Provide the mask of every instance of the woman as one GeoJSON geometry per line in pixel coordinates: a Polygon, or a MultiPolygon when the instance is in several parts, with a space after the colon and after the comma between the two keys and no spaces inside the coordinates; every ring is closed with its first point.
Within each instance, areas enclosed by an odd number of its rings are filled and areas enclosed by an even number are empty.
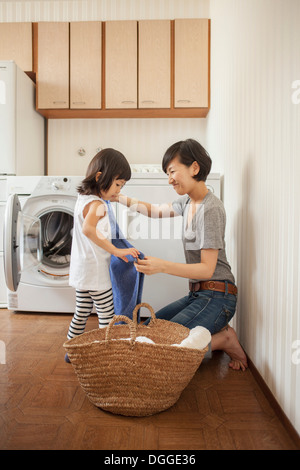
{"type": "Polygon", "coordinates": [[[230,367],[236,370],[248,368],[246,356],[238,341],[235,331],[227,325],[235,313],[237,298],[237,290],[232,272],[226,257],[224,236],[226,217],[223,204],[207,187],[205,182],[211,168],[211,159],[203,147],[195,140],[189,139],[174,144],[166,151],[162,164],[164,172],[168,175],[169,181],[180,198],[171,203],[157,206],[121,195],[118,200],[132,209],[133,207],[139,212],[150,217],[174,217],[179,215],[183,216],[183,241],[186,263],[177,263],[149,256],[137,261],[136,266],[137,271],[150,275],[158,273],[164,273],[189,279],[189,294],[185,297],[174,302],[158,311],[156,317],[179,323],[189,328],[199,325],[206,327],[212,333],[211,350],[224,350],[231,358],[230,367]]]}

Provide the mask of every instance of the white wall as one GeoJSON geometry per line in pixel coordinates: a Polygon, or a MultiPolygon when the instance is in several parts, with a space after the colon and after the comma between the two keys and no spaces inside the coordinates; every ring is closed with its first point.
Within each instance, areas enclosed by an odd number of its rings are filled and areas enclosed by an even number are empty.
{"type": "Polygon", "coordinates": [[[48,174],[53,175],[62,174],[84,175],[88,164],[92,157],[97,153],[96,148],[112,147],[122,152],[130,163],[161,163],[162,157],[166,149],[176,141],[190,137],[194,137],[205,145],[206,127],[206,121],[200,119],[124,119],[48,120],[49,135],[48,156],[48,174]],[[82,147],[87,152],[83,157],[78,154],[78,149],[82,147]]]}
{"type": "Polygon", "coordinates": [[[228,254],[240,289],[238,315],[235,322],[244,347],[295,428],[300,432],[300,366],[292,363],[293,343],[300,340],[299,229],[299,151],[300,105],[292,102],[292,83],[300,78],[300,33],[300,1],[294,0],[139,0],[41,1],[0,2],[0,21],[59,21],[193,17],[210,17],[212,21],[212,59],[211,70],[212,106],[207,119],[126,120],[54,120],[49,123],[49,154],[71,159],[73,165],[78,164],[77,149],[82,146],[87,149],[87,161],[94,154],[97,147],[114,146],[124,152],[130,162],[158,163],[165,149],[176,140],[191,137],[199,139],[209,150],[213,160],[213,171],[224,173],[224,199],[228,218],[227,240],[228,254]]]}
{"type": "Polygon", "coordinates": [[[300,77],[300,31],[300,1],[294,0],[210,0],[210,14],[212,25],[212,84],[211,88],[212,104],[207,121],[207,147],[213,158],[217,155],[223,163],[224,175],[224,200],[228,218],[227,239],[228,255],[237,278],[240,292],[237,325],[241,340],[247,352],[295,428],[300,432],[300,366],[293,363],[292,358],[300,360],[300,289],[299,262],[300,234],[299,230],[300,120],[300,104],[292,103],[292,83],[300,77]],[[292,346],[299,340],[299,354],[292,346]]]}

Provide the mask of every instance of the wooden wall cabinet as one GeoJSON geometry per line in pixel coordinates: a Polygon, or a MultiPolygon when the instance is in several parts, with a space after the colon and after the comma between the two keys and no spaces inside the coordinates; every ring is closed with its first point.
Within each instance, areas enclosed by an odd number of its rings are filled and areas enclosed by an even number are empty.
{"type": "Polygon", "coordinates": [[[174,103],[174,108],[207,108],[209,105],[209,23],[207,19],[179,19],[175,21],[175,30],[174,34],[175,42],[175,59],[174,82],[175,86],[174,103]]]}
{"type": "Polygon", "coordinates": [[[33,70],[32,38],[32,22],[23,22],[21,23],[0,23],[0,60],[14,60],[21,69],[26,72],[32,72],[33,70]]]}
{"type": "Polygon", "coordinates": [[[101,109],[102,105],[101,101],[102,97],[102,22],[74,22],[70,23],[70,109],[101,109]]]}
{"type": "Polygon", "coordinates": [[[37,108],[41,110],[44,109],[54,109],[69,108],[69,23],[65,22],[42,22],[35,24],[37,65],[36,73],[37,87],[37,108]]]}
{"type": "Polygon", "coordinates": [[[171,103],[170,84],[170,76],[171,66],[170,57],[171,53],[170,32],[170,20],[144,20],[142,21],[112,21],[106,22],[105,31],[105,105],[106,109],[145,108],[170,108],[171,103]]]}
{"type": "Polygon", "coordinates": [[[210,63],[210,19],[182,19],[178,20],[156,20],[89,22],[59,23],[34,23],[34,45],[37,80],[37,110],[47,118],[140,118],[205,117],[209,111],[210,103],[209,75],[210,63]]]}
{"type": "Polygon", "coordinates": [[[168,20],[143,20],[139,22],[139,60],[138,81],[139,85],[138,96],[138,108],[171,108],[171,22],[168,20]]]}
{"type": "Polygon", "coordinates": [[[105,25],[105,105],[106,109],[137,108],[137,21],[108,21],[105,25]]]}

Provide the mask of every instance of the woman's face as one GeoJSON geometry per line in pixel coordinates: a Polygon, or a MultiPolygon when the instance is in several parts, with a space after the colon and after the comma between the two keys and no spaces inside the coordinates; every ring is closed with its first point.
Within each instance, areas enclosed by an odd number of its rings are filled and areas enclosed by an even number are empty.
{"type": "Polygon", "coordinates": [[[189,194],[194,188],[197,182],[193,177],[198,173],[200,169],[198,164],[195,160],[190,167],[188,167],[181,163],[179,158],[177,155],[168,165],[166,173],[169,179],[169,184],[171,184],[178,195],[182,195],[189,194]]]}

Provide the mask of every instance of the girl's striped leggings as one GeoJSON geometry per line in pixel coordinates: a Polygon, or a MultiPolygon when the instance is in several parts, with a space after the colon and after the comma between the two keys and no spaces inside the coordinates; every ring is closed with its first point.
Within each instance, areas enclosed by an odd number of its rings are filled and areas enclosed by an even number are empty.
{"type": "Polygon", "coordinates": [[[105,291],[88,291],[76,290],[76,310],[69,327],[67,338],[70,339],[84,332],[87,320],[91,313],[93,308],[93,304],[95,304],[96,312],[98,316],[99,328],[103,328],[108,325],[114,315],[113,293],[111,288],[105,291]]]}

